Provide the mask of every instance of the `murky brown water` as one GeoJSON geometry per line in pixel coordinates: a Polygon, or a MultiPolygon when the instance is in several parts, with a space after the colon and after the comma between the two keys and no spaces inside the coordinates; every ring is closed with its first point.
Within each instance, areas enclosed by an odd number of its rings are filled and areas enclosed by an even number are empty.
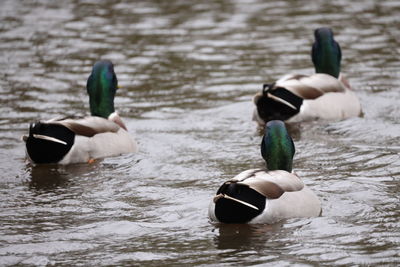
{"type": "Polygon", "coordinates": [[[55,265],[59,266],[134,265],[149,266],[172,265],[241,266],[270,264],[275,266],[308,265],[398,265],[400,261],[400,156],[400,62],[400,1],[395,1],[192,1],[27,1],[3,0],[0,4],[0,178],[0,265],[55,265]],[[252,105],[250,101],[263,82],[271,81],[288,72],[313,73],[313,69],[309,55],[314,28],[327,25],[332,26],[344,55],[342,68],[360,97],[364,110],[364,117],[329,123],[301,123],[295,138],[297,150],[294,165],[296,171],[321,199],[324,213],[320,218],[289,220],[273,226],[211,225],[207,217],[207,207],[210,199],[222,182],[243,170],[263,166],[259,151],[260,138],[251,119],[252,105]],[[24,146],[19,137],[26,132],[29,122],[59,115],[88,114],[88,106],[85,86],[92,64],[101,57],[114,61],[121,88],[116,99],[119,112],[140,144],[141,153],[100,160],[90,165],[32,167],[24,161],[24,146]]]}

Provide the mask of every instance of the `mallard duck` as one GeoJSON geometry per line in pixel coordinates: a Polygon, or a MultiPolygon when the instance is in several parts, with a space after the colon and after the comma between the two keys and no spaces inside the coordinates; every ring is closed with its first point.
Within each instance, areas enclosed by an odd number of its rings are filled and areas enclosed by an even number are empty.
{"type": "Polygon", "coordinates": [[[118,85],[117,79],[112,62],[107,60],[103,60],[95,63],[87,82],[87,90],[89,97],[91,116],[80,118],[72,118],[54,119],[32,123],[29,128],[29,134],[22,137],[26,144],[26,150],[28,159],[32,162],[37,164],[46,163],[53,163],[64,164],[90,162],[97,158],[100,158],[138,151],[136,141],[131,138],[124,123],[114,108],[114,98],[118,85]]]}
{"type": "Polygon", "coordinates": [[[256,106],[253,113],[253,119],[263,127],[267,121],[277,119],[289,122],[293,122],[317,119],[330,120],[338,120],[361,115],[361,106],[357,97],[344,75],[340,73],[341,51],[339,44],[334,40],[333,31],[329,28],[319,28],[314,31],[315,39],[311,54],[316,73],[311,76],[291,74],[284,76],[272,84],[265,84],[262,91],[256,94],[253,99],[256,106]]]}
{"type": "Polygon", "coordinates": [[[293,141],[289,135],[283,121],[274,120],[267,123],[261,145],[261,153],[266,163],[267,169],[252,169],[242,172],[223,184],[218,190],[209,206],[209,216],[212,221],[226,223],[264,223],[271,224],[288,218],[309,217],[319,216],[321,212],[321,205],[319,200],[316,195],[312,192],[292,170],[292,164],[295,148],[293,141]]]}

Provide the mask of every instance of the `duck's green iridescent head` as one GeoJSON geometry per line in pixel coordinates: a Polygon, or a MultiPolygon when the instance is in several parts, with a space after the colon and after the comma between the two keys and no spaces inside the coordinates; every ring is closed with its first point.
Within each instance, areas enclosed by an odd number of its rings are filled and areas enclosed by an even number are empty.
{"type": "Polygon", "coordinates": [[[114,97],[117,89],[118,83],[112,62],[107,60],[102,60],[96,62],[93,67],[92,72],[88,79],[87,84],[87,91],[89,95],[90,109],[92,116],[98,116],[106,118],[115,111],[114,108],[114,97]]]}
{"type": "Polygon", "coordinates": [[[338,78],[340,72],[341,56],[341,50],[339,44],[334,40],[333,31],[329,28],[324,27],[316,29],[314,33],[315,41],[312,47],[312,60],[317,74],[318,73],[322,73],[329,74],[337,78],[338,78]]]}
{"type": "Polygon", "coordinates": [[[269,170],[285,170],[291,173],[292,167],[293,157],[295,153],[295,149],[294,144],[292,139],[288,133],[284,123],[278,120],[268,121],[265,128],[265,133],[261,145],[261,152],[262,156],[266,162],[267,168],[269,170]]]}

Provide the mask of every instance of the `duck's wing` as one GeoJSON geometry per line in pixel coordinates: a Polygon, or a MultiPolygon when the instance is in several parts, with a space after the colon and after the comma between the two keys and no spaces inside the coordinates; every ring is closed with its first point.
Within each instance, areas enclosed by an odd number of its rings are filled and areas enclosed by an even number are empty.
{"type": "Polygon", "coordinates": [[[127,129],[121,118],[117,112],[113,112],[113,113],[109,115],[108,120],[112,121],[117,124],[122,128],[126,130],[127,132],[127,129]]]}
{"type": "Polygon", "coordinates": [[[276,81],[271,91],[278,88],[284,88],[299,96],[304,99],[313,99],[317,98],[326,93],[333,92],[345,92],[345,85],[341,81],[330,75],[321,73],[317,73],[309,76],[303,75],[287,75],[276,81]]]}
{"type": "Polygon", "coordinates": [[[287,172],[282,170],[278,170],[270,171],[259,169],[250,170],[243,172],[232,179],[231,181],[240,184],[246,185],[268,198],[272,199],[276,199],[280,197],[284,192],[290,192],[299,191],[304,188],[304,184],[301,180],[296,174],[287,172]]]}
{"type": "Polygon", "coordinates": [[[350,84],[347,79],[343,73],[340,73],[338,78],[341,83],[348,89],[352,90],[352,88],[350,84]]]}
{"type": "Polygon", "coordinates": [[[89,137],[93,136],[100,133],[111,132],[117,132],[120,128],[120,126],[112,121],[101,117],[89,116],[84,118],[78,119],[51,120],[45,123],[63,125],[78,135],[89,137]]]}

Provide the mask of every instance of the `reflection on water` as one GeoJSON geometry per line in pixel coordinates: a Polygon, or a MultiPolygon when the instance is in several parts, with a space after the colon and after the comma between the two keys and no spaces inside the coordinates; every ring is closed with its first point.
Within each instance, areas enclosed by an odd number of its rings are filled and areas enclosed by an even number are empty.
{"type": "Polygon", "coordinates": [[[0,171],[0,265],[174,265],[394,265],[400,264],[399,198],[400,154],[399,79],[399,38],[398,17],[400,6],[399,1],[300,1],[218,0],[205,2],[189,1],[26,1],[3,0],[0,11],[0,171]],[[323,213],[321,217],[286,221],[276,225],[213,225],[207,219],[208,203],[220,184],[243,170],[264,166],[258,149],[262,138],[251,118],[253,107],[250,99],[262,86],[288,73],[314,73],[310,52],[315,27],[332,26],[343,53],[343,70],[362,101],[364,117],[337,122],[312,122],[288,125],[296,146],[295,171],[322,201],[323,213]],[[85,86],[92,64],[101,57],[113,60],[120,85],[115,102],[129,130],[139,142],[140,153],[99,160],[94,163],[68,166],[31,166],[25,162],[23,145],[20,139],[32,121],[60,116],[88,114],[88,101],[85,86]]]}
{"type": "Polygon", "coordinates": [[[87,164],[61,165],[50,164],[48,165],[36,165],[26,164],[30,170],[29,187],[38,190],[48,190],[60,188],[67,188],[72,185],[72,181],[74,177],[95,175],[95,170],[100,167],[100,160],[99,160],[91,164],[87,164]]]}
{"type": "Polygon", "coordinates": [[[29,185],[30,187],[38,190],[43,189],[50,189],[60,187],[64,187],[68,186],[68,181],[66,173],[63,173],[61,170],[54,166],[48,167],[50,166],[34,166],[31,170],[31,176],[29,185]]]}
{"type": "Polygon", "coordinates": [[[281,223],[277,224],[271,225],[262,225],[240,224],[219,224],[216,229],[218,232],[215,242],[218,249],[239,249],[243,250],[255,248],[253,247],[257,246],[262,247],[265,245],[264,242],[268,243],[268,237],[276,235],[282,227],[281,223]]]}

